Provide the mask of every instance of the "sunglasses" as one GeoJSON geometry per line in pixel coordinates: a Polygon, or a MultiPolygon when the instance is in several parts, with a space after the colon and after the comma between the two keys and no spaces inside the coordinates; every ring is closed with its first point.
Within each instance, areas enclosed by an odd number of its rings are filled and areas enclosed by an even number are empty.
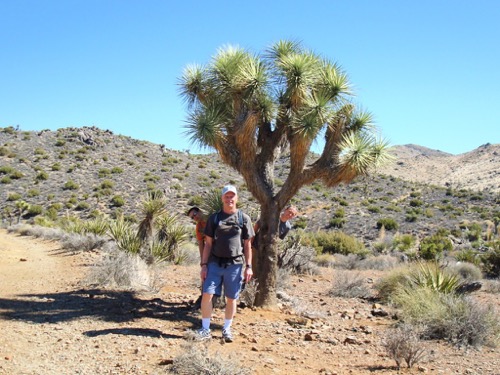
{"type": "Polygon", "coordinates": [[[190,216],[191,219],[193,219],[198,216],[199,213],[197,212],[193,212],[190,216]]]}

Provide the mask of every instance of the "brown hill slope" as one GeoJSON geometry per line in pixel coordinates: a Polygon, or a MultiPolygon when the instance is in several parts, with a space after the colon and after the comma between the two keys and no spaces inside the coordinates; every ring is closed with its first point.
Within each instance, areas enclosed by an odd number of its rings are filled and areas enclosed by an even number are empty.
{"type": "Polygon", "coordinates": [[[463,154],[453,155],[415,145],[394,146],[394,152],[396,159],[394,163],[381,169],[381,172],[393,176],[406,180],[442,186],[447,186],[457,189],[466,189],[482,191],[500,192],[500,144],[485,144],[474,150],[463,154]]]}

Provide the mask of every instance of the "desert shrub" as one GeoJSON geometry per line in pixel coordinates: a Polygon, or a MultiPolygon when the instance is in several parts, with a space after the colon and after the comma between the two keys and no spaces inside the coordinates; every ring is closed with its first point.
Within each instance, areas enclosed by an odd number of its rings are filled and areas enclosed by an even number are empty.
{"type": "Polygon", "coordinates": [[[16,201],[22,198],[22,196],[18,193],[9,193],[7,197],[7,201],[16,201]]]}
{"type": "Polygon", "coordinates": [[[12,183],[12,179],[8,176],[4,176],[0,179],[0,183],[4,184],[8,184],[12,183]]]}
{"type": "Polygon", "coordinates": [[[427,348],[424,342],[420,339],[421,333],[415,326],[404,324],[396,328],[388,330],[383,345],[389,357],[394,359],[399,370],[403,362],[406,362],[408,368],[410,368],[414,365],[419,363],[427,357],[427,348]]]}
{"type": "Polygon", "coordinates": [[[7,174],[7,175],[12,173],[16,170],[10,166],[1,166],[0,169],[0,174],[7,174]]]}
{"type": "Polygon", "coordinates": [[[190,342],[182,347],[182,354],[181,354],[173,359],[173,363],[169,372],[174,374],[187,375],[197,374],[218,375],[247,375],[251,374],[251,369],[241,366],[237,358],[241,358],[237,355],[233,356],[228,356],[217,353],[214,355],[209,354],[207,346],[190,342]]]}
{"type": "Polygon", "coordinates": [[[332,287],[329,292],[329,295],[334,297],[355,298],[365,298],[370,295],[370,291],[366,284],[365,279],[358,273],[354,273],[350,271],[335,271],[333,278],[333,283],[332,287]]]}
{"type": "Polygon", "coordinates": [[[342,228],[346,222],[345,217],[345,210],[342,208],[335,210],[334,216],[329,220],[329,226],[335,228],[342,228]]]}
{"type": "Polygon", "coordinates": [[[411,285],[410,278],[409,280],[408,274],[410,270],[410,266],[405,266],[396,268],[391,271],[386,275],[377,281],[374,286],[377,293],[377,297],[381,299],[384,302],[391,302],[396,294],[400,289],[405,287],[411,285]]]}
{"type": "Polygon", "coordinates": [[[404,322],[414,325],[423,327],[425,337],[433,339],[444,339],[459,346],[467,346],[496,345],[500,336],[500,323],[496,313],[492,307],[483,305],[461,295],[451,294],[444,294],[428,288],[412,288],[398,294],[395,301],[401,309],[401,317],[404,322]]]}
{"type": "Polygon", "coordinates": [[[113,174],[119,174],[123,173],[123,169],[120,167],[113,167],[110,172],[113,174]]]}
{"type": "Polygon", "coordinates": [[[358,263],[358,268],[361,269],[387,270],[396,267],[400,262],[399,258],[392,255],[377,255],[373,256],[368,256],[364,259],[360,259],[358,263]]]}
{"type": "Polygon", "coordinates": [[[109,169],[105,168],[100,168],[98,172],[98,177],[101,178],[107,177],[111,175],[111,171],[109,169]]]}
{"type": "Polygon", "coordinates": [[[188,205],[193,206],[200,206],[203,204],[204,198],[200,195],[195,195],[191,197],[188,202],[188,205]]]}
{"type": "Polygon", "coordinates": [[[48,179],[49,177],[48,173],[44,171],[41,171],[36,175],[35,180],[38,181],[44,181],[48,179]]]}
{"type": "Polygon", "coordinates": [[[244,288],[242,290],[240,294],[239,300],[247,307],[253,307],[255,303],[255,298],[258,291],[258,281],[255,279],[253,279],[249,282],[244,284],[244,288]]]}
{"type": "Polygon", "coordinates": [[[393,238],[392,248],[397,251],[400,251],[406,253],[412,250],[414,247],[416,243],[416,237],[412,235],[408,234],[404,234],[400,235],[396,234],[393,238]]]}
{"type": "Polygon", "coordinates": [[[451,251],[453,247],[451,240],[444,236],[439,233],[434,234],[421,240],[419,252],[421,257],[426,260],[430,260],[439,259],[442,255],[444,251],[451,251]]]}
{"type": "Polygon", "coordinates": [[[486,275],[493,278],[500,277],[500,241],[497,240],[496,242],[492,243],[492,248],[482,255],[481,258],[482,268],[486,275]]]}
{"type": "Polygon", "coordinates": [[[39,205],[30,205],[27,211],[28,216],[31,216],[29,217],[40,215],[43,211],[43,207],[39,205]]]}
{"type": "Polygon", "coordinates": [[[483,288],[487,293],[498,294],[500,293],[500,279],[495,279],[493,280],[486,280],[485,283],[485,287],[483,288]]]}
{"type": "Polygon", "coordinates": [[[305,229],[307,226],[307,220],[305,217],[301,216],[302,217],[298,217],[295,221],[294,219],[293,225],[293,228],[300,229],[305,229]]]}
{"type": "Polygon", "coordinates": [[[118,195],[115,195],[111,200],[111,204],[115,207],[121,207],[125,205],[125,201],[124,198],[118,195]]]}
{"type": "Polygon", "coordinates": [[[36,189],[30,189],[29,191],[28,189],[27,196],[30,197],[35,197],[40,195],[40,191],[36,189]]]}
{"type": "Polygon", "coordinates": [[[479,267],[471,263],[465,262],[460,262],[446,268],[451,273],[458,276],[461,280],[470,281],[482,280],[482,273],[479,267]]]}
{"type": "Polygon", "coordinates": [[[335,232],[318,231],[318,232],[305,234],[303,240],[303,244],[315,248],[318,253],[337,253],[346,255],[349,254],[357,254],[364,255],[369,253],[362,242],[353,237],[342,232],[335,232]]]}
{"type": "Polygon", "coordinates": [[[418,216],[417,213],[413,212],[410,212],[405,215],[405,221],[408,222],[412,223],[417,221],[418,220],[418,216]]]}
{"type": "Polygon", "coordinates": [[[476,265],[480,265],[481,260],[480,255],[480,253],[470,248],[466,248],[468,249],[463,249],[458,252],[453,254],[453,255],[457,261],[462,262],[467,262],[476,265]]]}
{"type": "Polygon", "coordinates": [[[22,172],[15,170],[10,173],[10,178],[12,179],[16,179],[16,180],[21,178],[25,176],[24,175],[22,172]]]}
{"type": "Polygon", "coordinates": [[[329,267],[333,268],[335,264],[335,255],[331,254],[320,254],[316,256],[315,261],[316,264],[321,267],[329,267]]]}
{"type": "Polygon", "coordinates": [[[299,274],[317,274],[318,272],[317,267],[314,261],[316,254],[315,250],[311,247],[303,246],[301,242],[301,235],[297,232],[286,237],[285,240],[279,243],[278,259],[277,262],[279,268],[289,269],[292,273],[299,274]]]}
{"type": "Polygon", "coordinates": [[[84,233],[92,234],[100,236],[104,236],[107,232],[109,228],[109,222],[106,220],[100,217],[95,217],[97,218],[91,220],[85,221],[84,226],[84,233]]]}
{"type": "Polygon", "coordinates": [[[102,287],[123,288],[137,290],[147,290],[156,289],[158,281],[153,267],[147,265],[145,261],[136,254],[127,253],[117,249],[116,244],[108,243],[104,250],[102,258],[91,269],[86,278],[85,283],[96,287],[102,287]]]}
{"type": "Polygon", "coordinates": [[[341,254],[335,254],[333,255],[334,259],[333,268],[339,269],[352,270],[359,268],[359,264],[361,259],[361,257],[353,253],[345,255],[341,254]]]}
{"type": "Polygon", "coordinates": [[[64,184],[63,189],[64,190],[75,190],[79,189],[79,185],[75,182],[73,180],[69,180],[64,184]]]}
{"type": "Polygon", "coordinates": [[[411,201],[410,199],[409,205],[412,207],[419,207],[423,205],[423,201],[419,199],[412,199],[411,201]]]}
{"type": "Polygon", "coordinates": [[[69,233],[61,240],[61,244],[63,249],[75,252],[88,251],[101,248],[106,241],[104,237],[97,236],[93,234],[89,234],[69,233]]]}
{"type": "Polygon", "coordinates": [[[99,189],[103,190],[106,189],[112,189],[114,186],[115,185],[113,181],[107,179],[103,181],[102,181],[99,186],[99,189]]]}
{"type": "Polygon", "coordinates": [[[378,220],[376,224],[377,228],[380,229],[383,227],[387,230],[397,230],[399,226],[397,222],[394,219],[390,218],[382,218],[378,220]]]}

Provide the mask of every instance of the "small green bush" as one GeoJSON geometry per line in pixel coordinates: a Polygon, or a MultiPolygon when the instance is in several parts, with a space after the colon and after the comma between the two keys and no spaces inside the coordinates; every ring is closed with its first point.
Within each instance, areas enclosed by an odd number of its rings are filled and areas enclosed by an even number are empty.
{"type": "Polygon", "coordinates": [[[43,171],[41,171],[36,175],[35,179],[38,181],[43,181],[47,180],[49,176],[47,172],[43,171]]]}
{"type": "Polygon", "coordinates": [[[391,218],[382,218],[378,220],[376,225],[378,229],[381,229],[383,227],[387,230],[397,230],[399,227],[398,223],[393,219],[391,218]]]}
{"type": "Polygon", "coordinates": [[[330,253],[334,254],[336,253],[345,255],[350,254],[358,254],[363,255],[369,253],[363,243],[355,238],[342,232],[318,231],[319,232],[305,234],[303,238],[303,245],[315,248],[318,253],[330,253]]]}
{"type": "Polygon", "coordinates": [[[111,200],[112,205],[115,207],[121,207],[125,205],[125,201],[124,198],[118,195],[115,195],[111,200]]]}
{"type": "Polygon", "coordinates": [[[451,240],[444,236],[438,233],[431,236],[426,237],[421,241],[420,246],[419,253],[422,258],[426,260],[430,260],[439,259],[445,251],[451,251],[453,247],[451,240]]]}
{"type": "Polygon", "coordinates": [[[69,180],[64,184],[63,189],[64,190],[75,190],[79,189],[79,185],[75,182],[73,180],[69,180]]]}
{"type": "Polygon", "coordinates": [[[16,201],[22,198],[22,196],[18,193],[10,193],[7,198],[7,201],[16,201]]]}

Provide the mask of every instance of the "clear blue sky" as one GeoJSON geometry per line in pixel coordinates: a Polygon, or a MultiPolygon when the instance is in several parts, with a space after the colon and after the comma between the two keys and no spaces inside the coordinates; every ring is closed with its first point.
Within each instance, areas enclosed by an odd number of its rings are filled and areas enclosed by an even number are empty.
{"type": "Polygon", "coordinates": [[[361,0],[255,1],[81,0],[0,0],[0,127],[20,125],[21,130],[55,129],[72,126],[95,126],[128,136],[163,144],[168,148],[198,152],[183,134],[187,110],[178,93],[177,81],[186,65],[192,63],[206,64],[221,45],[234,44],[258,53],[280,39],[300,40],[307,47],[340,64],[348,74],[357,95],[356,101],[365,109],[373,113],[383,136],[393,145],[412,143],[455,154],[470,151],[485,143],[500,143],[500,0],[361,0]]]}

